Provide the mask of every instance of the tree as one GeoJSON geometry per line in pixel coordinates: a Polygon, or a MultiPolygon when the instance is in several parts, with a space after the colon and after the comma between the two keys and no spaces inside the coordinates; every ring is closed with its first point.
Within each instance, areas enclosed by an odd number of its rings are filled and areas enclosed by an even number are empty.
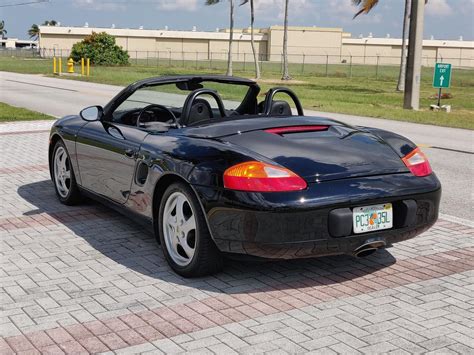
{"type": "Polygon", "coordinates": [[[28,31],[28,35],[30,36],[30,40],[31,39],[37,40],[39,36],[40,31],[39,30],[39,26],[37,24],[33,24],[29,30],[28,31]]]}
{"type": "MultiPolygon", "coordinates": [[[[30,40],[31,39],[37,40],[39,36],[40,32],[39,27],[37,24],[33,24],[28,31],[28,35],[30,36],[30,40]]],[[[47,20],[43,22],[42,26],[55,26],[59,23],[55,20],[47,20]]]]}
{"type": "Polygon", "coordinates": [[[408,35],[410,16],[411,0],[405,0],[405,7],[404,12],[402,40],[401,55],[401,61],[398,81],[397,86],[397,91],[403,92],[405,88],[405,81],[407,61],[407,46],[406,42],[408,35]]]}
{"type": "MultiPolygon", "coordinates": [[[[229,29],[230,33],[229,44],[228,56],[227,69],[227,75],[232,76],[233,74],[233,61],[232,57],[233,49],[233,45],[234,23],[234,0],[227,0],[229,1],[230,9],[230,25],[229,29]]],[[[213,5],[217,4],[221,2],[221,0],[206,0],[206,5],[213,5]]]]}
{"type": "Polygon", "coordinates": [[[7,30],[5,28],[5,23],[3,19],[0,23],[0,35],[2,39],[4,39],[6,34],[7,34],[7,30]]]}
{"type": "Polygon", "coordinates": [[[47,20],[41,25],[46,26],[55,26],[59,23],[55,20],[47,20]]]}
{"type": "Polygon", "coordinates": [[[355,18],[361,14],[363,13],[367,14],[378,4],[379,0],[352,0],[352,1],[354,5],[359,7],[360,9],[354,16],[353,18],[355,18]]]}
{"type": "Polygon", "coordinates": [[[121,47],[117,45],[114,37],[104,32],[99,33],[93,32],[90,36],[85,37],[83,41],[74,44],[71,51],[71,57],[74,61],[78,61],[82,58],[89,58],[92,63],[98,65],[125,65],[129,64],[129,54],[121,47]]]}
{"type": "Polygon", "coordinates": [[[285,0],[284,22],[284,26],[283,47],[283,71],[282,80],[291,80],[291,78],[289,74],[288,63],[288,14],[289,0],[285,0]]]}
{"type": "MultiPolygon", "coordinates": [[[[403,23],[402,36],[401,55],[400,68],[397,86],[397,91],[404,91],[404,87],[406,71],[407,57],[406,53],[407,53],[406,39],[408,34],[411,0],[405,0],[404,18],[403,23]]],[[[355,5],[360,7],[360,9],[354,16],[354,18],[363,13],[367,14],[378,4],[379,0],[351,0],[355,5]]]]}
{"type": "MultiPolygon", "coordinates": [[[[410,22],[410,18],[411,0],[405,0],[404,16],[402,34],[401,57],[399,76],[397,86],[397,91],[404,91],[405,87],[405,81],[407,61],[407,47],[406,40],[408,36],[410,22]]],[[[353,4],[357,6],[360,6],[360,10],[354,15],[354,19],[355,18],[362,13],[368,14],[370,10],[378,4],[379,0],[352,0],[353,4]]],[[[425,0],[425,4],[429,1],[425,0]]]]}
{"type": "Polygon", "coordinates": [[[255,18],[254,5],[254,0],[244,0],[241,2],[241,6],[247,3],[250,3],[250,10],[251,38],[251,45],[254,59],[255,69],[255,78],[258,79],[260,78],[260,68],[259,64],[258,55],[255,48],[254,37],[254,22],[255,18]]]}

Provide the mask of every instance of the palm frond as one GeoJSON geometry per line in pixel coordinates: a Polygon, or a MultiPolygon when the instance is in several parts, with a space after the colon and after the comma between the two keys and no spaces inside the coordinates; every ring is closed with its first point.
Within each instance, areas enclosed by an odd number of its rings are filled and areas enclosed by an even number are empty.
{"type": "Polygon", "coordinates": [[[363,13],[367,14],[368,13],[378,4],[379,0],[352,0],[353,5],[359,7],[359,11],[355,14],[353,18],[355,18],[361,14],[363,13]]]}
{"type": "Polygon", "coordinates": [[[28,34],[30,37],[31,38],[37,38],[39,34],[39,28],[37,24],[33,24],[29,30],[28,29],[28,34]]]}

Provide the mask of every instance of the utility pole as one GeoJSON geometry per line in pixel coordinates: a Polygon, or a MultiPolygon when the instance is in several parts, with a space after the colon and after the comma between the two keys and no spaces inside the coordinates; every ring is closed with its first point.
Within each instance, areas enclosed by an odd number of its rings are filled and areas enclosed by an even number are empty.
{"type": "Polygon", "coordinates": [[[407,109],[419,110],[420,89],[421,73],[421,67],[423,44],[424,12],[425,0],[413,0],[411,4],[411,14],[409,32],[409,39],[407,63],[407,69],[405,81],[404,108],[407,109]]]}

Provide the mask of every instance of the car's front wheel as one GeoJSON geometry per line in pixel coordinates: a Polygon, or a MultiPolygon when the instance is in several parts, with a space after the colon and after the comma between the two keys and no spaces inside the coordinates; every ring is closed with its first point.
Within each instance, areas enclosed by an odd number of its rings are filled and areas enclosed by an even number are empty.
{"type": "Polygon", "coordinates": [[[159,212],[159,236],[165,257],[173,270],[182,276],[187,277],[194,277],[208,275],[219,271],[222,267],[222,257],[216,247],[210,235],[200,204],[191,188],[183,183],[174,183],[167,188],[161,201],[159,212]]]}
{"type": "Polygon", "coordinates": [[[65,146],[63,142],[60,139],[55,145],[52,157],[52,177],[57,196],[61,203],[68,205],[73,205],[79,202],[81,197],[79,189],[76,182],[70,158],[65,146]]]}

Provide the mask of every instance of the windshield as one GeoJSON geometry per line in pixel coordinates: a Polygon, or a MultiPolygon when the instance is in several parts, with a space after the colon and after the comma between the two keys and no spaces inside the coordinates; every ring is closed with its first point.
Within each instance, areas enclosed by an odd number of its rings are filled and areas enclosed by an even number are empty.
{"type": "MultiPolygon", "coordinates": [[[[150,105],[156,105],[163,106],[172,112],[172,113],[177,120],[181,117],[183,107],[187,98],[191,91],[200,87],[213,90],[218,92],[223,101],[226,115],[229,116],[235,114],[236,110],[242,103],[246,97],[249,87],[246,85],[239,85],[231,83],[221,83],[209,81],[204,81],[198,84],[191,84],[189,88],[186,83],[176,83],[148,86],[138,89],[118,106],[112,114],[112,121],[118,123],[130,125],[136,125],[137,119],[143,109],[150,105]]],[[[216,117],[221,116],[217,102],[212,96],[206,95],[201,95],[198,99],[207,101],[212,117],[216,117]]],[[[148,121],[170,122],[170,114],[166,113],[159,117],[147,118],[148,121]]]]}

